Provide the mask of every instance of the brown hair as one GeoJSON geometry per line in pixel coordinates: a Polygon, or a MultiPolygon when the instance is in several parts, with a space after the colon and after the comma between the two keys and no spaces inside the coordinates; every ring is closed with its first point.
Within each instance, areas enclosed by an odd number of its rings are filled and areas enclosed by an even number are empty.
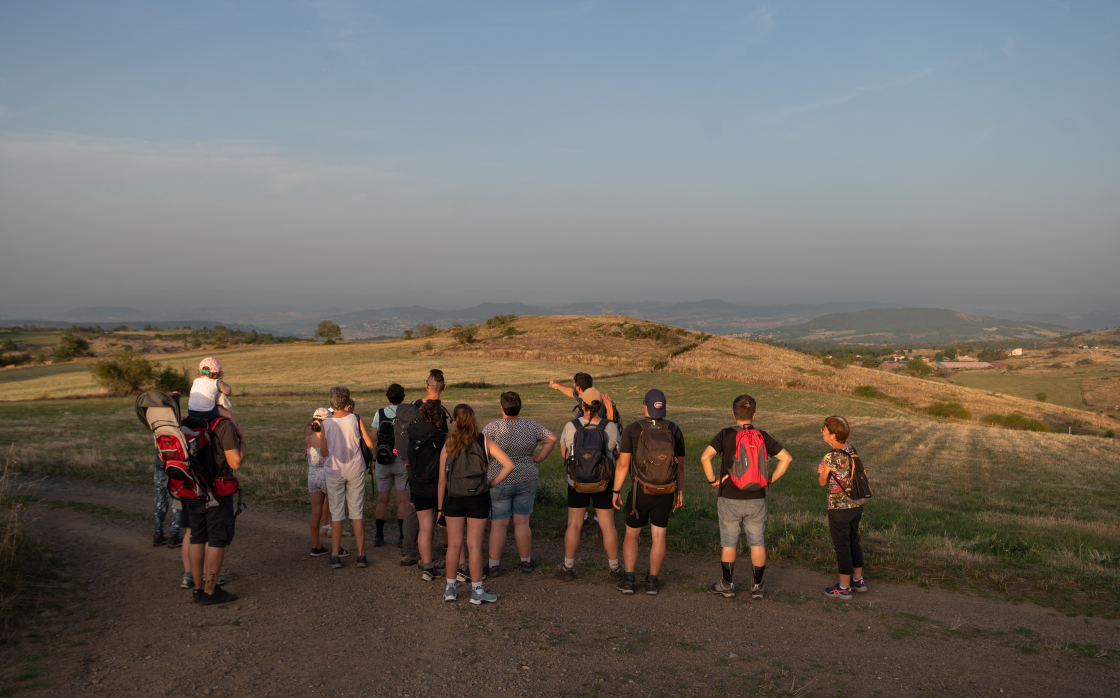
{"type": "Polygon", "coordinates": [[[840,416],[830,416],[825,419],[824,424],[825,427],[839,443],[845,444],[850,434],[850,427],[846,419],[840,416]]]}
{"type": "Polygon", "coordinates": [[[742,421],[752,420],[755,414],[757,405],[756,401],[752,396],[744,394],[737,397],[733,402],[733,414],[736,419],[742,421]]]}
{"type": "Polygon", "coordinates": [[[517,392],[513,391],[506,391],[501,394],[499,400],[503,413],[508,416],[513,417],[518,416],[522,406],[521,398],[517,392]]]}
{"type": "Polygon", "coordinates": [[[450,434],[446,441],[447,455],[449,459],[457,458],[477,437],[480,432],[473,408],[466,404],[460,404],[454,407],[450,434]]]}
{"type": "Polygon", "coordinates": [[[422,421],[438,425],[442,420],[442,412],[440,404],[435,401],[429,401],[422,404],[419,411],[419,415],[422,421]]]}
{"type": "Polygon", "coordinates": [[[590,421],[599,418],[599,414],[603,404],[599,400],[595,400],[590,403],[586,402],[582,402],[583,408],[583,412],[584,418],[590,421]]]}

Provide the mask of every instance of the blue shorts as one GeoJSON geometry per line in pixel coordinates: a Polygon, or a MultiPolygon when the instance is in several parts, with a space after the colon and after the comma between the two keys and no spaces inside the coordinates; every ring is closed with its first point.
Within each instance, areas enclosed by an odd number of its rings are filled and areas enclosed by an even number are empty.
{"type": "Polygon", "coordinates": [[[188,409],[188,416],[197,419],[204,419],[208,421],[212,421],[219,418],[220,414],[218,405],[206,411],[194,410],[188,409]]]}
{"type": "Polygon", "coordinates": [[[491,520],[497,520],[507,519],[514,514],[526,516],[532,513],[539,480],[534,479],[526,482],[508,485],[499,485],[491,488],[490,492],[491,500],[491,520]]]}

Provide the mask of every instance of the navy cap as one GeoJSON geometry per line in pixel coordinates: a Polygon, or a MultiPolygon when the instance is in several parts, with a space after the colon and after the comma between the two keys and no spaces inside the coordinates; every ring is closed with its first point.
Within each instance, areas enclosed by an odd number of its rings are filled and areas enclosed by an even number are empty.
{"type": "Polygon", "coordinates": [[[666,399],[664,393],[658,389],[652,389],[647,392],[644,400],[644,404],[650,417],[656,419],[660,419],[666,417],[666,399]]]}

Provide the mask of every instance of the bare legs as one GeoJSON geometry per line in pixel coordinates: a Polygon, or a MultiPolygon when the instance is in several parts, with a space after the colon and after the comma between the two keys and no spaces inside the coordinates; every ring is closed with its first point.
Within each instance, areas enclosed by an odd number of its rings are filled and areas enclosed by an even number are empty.
{"type": "MultiPolygon", "coordinates": [[[[519,556],[523,558],[531,557],[532,537],[529,521],[530,515],[512,514],[515,541],[519,556]]],[[[508,530],[511,518],[491,521],[491,528],[489,544],[489,555],[490,559],[500,560],[503,551],[505,547],[508,530]]]]}
{"type": "Polygon", "coordinates": [[[191,570],[195,585],[195,589],[202,589],[205,594],[214,594],[219,574],[224,558],[225,548],[214,548],[204,544],[191,544],[189,553],[191,570]]]}
{"type": "MultiPolygon", "coordinates": [[[[462,559],[463,552],[464,528],[466,536],[466,549],[469,553],[468,560],[472,581],[481,581],[484,569],[482,554],[482,540],[484,535],[487,519],[477,519],[462,517],[449,517],[445,516],[447,527],[448,545],[447,560],[462,559]]],[[[448,580],[454,580],[452,565],[448,564],[447,573],[451,575],[448,580]]]]}
{"type": "Polygon", "coordinates": [[[310,495],[312,509],[310,517],[310,531],[312,547],[317,549],[321,547],[320,532],[320,522],[324,517],[325,512],[326,494],[321,492],[312,492],[310,495]]]}
{"type": "MultiPolygon", "coordinates": [[[[614,524],[614,509],[596,509],[596,514],[602,535],[604,549],[609,560],[613,560],[618,558],[618,534],[614,524]]],[[[583,521],[586,508],[568,508],[568,524],[565,533],[565,558],[574,558],[578,549],[580,541],[580,535],[583,525],[583,521]]]]}
{"type": "Polygon", "coordinates": [[[417,541],[417,545],[422,564],[426,565],[433,562],[433,556],[432,552],[435,516],[435,510],[418,510],[416,513],[419,525],[419,531],[417,541]]]}
{"type": "MultiPolygon", "coordinates": [[[[649,574],[657,576],[663,564],[666,553],[666,528],[650,525],[652,540],[650,554],[649,574]]],[[[639,551],[639,540],[642,529],[627,527],[623,547],[624,570],[628,573],[633,573],[636,567],[639,551]]]]}

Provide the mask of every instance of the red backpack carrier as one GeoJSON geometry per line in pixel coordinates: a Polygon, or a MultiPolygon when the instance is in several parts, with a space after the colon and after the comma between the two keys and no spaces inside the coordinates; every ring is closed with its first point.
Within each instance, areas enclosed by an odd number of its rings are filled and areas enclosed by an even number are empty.
{"type": "Polygon", "coordinates": [[[728,473],[730,482],[740,490],[752,492],[761,490],[767,486],[769,473],[767,452],[763,435],[760,431],[752,427],[742,427],[737,431],[735,439],[735,458],[728,473]]]}

